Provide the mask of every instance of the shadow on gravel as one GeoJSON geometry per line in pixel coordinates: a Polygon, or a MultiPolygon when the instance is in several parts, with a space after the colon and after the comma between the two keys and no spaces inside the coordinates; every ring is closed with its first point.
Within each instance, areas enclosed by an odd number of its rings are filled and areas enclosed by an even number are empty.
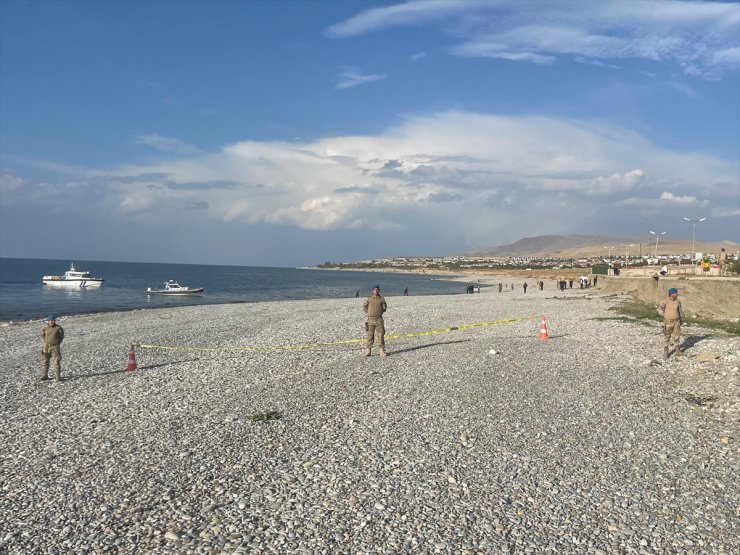
{"type": "Polygon", "coordinates": [[[683,349],[687,349],[694,346],[703,340],[712,336],[708,335],[692,335],[690,336],[686,336],[682,344],[683,349]]]}
{"type": "Polygon", "coordinates": [[[453,344],[470,342],[470,339],[466,339],[462,340],[458,340],[445,342],[430,343],[409,348],[396,350],[397,349],[389,350],[389,354],[398,354],[406,352],[410,352],[426,348],[444,345],[449,345],[453,344]]]}
{"type": "MultiPolygon", "coordinates": [[[[109,375],[128,373],[130,371],[123,369],[106,372],[102,372],[89,374],[83,374],[65,377],[65,380],[73,380],[84,379],[109,375]]],[[[136,371],[154,369],[182,363],[198,361],[200,359],[189,359],[185,360],[175,361],[153,365],[139,366],[136,371]]]]}

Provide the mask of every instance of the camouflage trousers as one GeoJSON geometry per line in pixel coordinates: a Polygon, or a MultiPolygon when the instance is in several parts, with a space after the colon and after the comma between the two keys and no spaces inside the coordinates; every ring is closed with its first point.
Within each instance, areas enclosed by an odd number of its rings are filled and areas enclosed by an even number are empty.
{"type": "Polygon", "coordinates": [[[671,337],[673,340],[674,345],[677,349],[680,347],[681,325],[681,320],[665,320],[664,323],[664,348],[669,349],[671,337]]]}
{"type": "Polygon", "coordinates": [[[367,336],[367,347],[372,348],[375,338],[377,337],[378,346],[385,347],[385,335],[384,322],[382,317],[369,317],[366,324],[367,336]]]}
{"type": "Polygon", "coordinates": [[[52,346],[45,346],[42,350],[41,354],[42,370],[42,377],[48,377],[50,362],[53,358],[57,379],[61,373],[61,350],[59,345],[54,345],[52,346]]]}

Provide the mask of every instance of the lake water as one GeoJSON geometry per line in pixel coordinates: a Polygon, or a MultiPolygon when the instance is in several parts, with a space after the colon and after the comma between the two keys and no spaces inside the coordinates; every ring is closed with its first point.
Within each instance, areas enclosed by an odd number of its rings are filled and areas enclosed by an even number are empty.
{"type": "Polygon", "coordinates": [[[401,295],[407,286],[411,295],[428,295],[465,293],[465,283],[446,281],[433,274],[407,274],[383,272],[361,272],[282,268],[89,261],[74,261],[77,270],[88,271],[95,277],[102,277],[105,281],[100,288],[72,289],[41,285],[42,275],[63,275],[71,261],[56,260],[0,258],[0,321],[40,319],[49,313],[64,315],[191,305],[327,298],[354,297],[358,289],[363,297],[369,294],[373,285],[380,284],[382,295],[389,297],[401,295]],[[173,279],[185,286],[206,288],[201,296],[146,296],[146,288],[159,289],[167,279],[173,279]]]}

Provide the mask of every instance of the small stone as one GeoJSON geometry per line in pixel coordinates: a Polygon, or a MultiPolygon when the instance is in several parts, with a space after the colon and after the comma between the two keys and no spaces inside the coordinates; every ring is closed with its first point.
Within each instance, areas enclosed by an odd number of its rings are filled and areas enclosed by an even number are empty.
{"type": "Polygon", "coordinates": [[[210,504],[206,505],[202,508],[202,512],[204,513],[208,513],[214,510],[218,506],[217,503],[208,503],[210,504]]]}

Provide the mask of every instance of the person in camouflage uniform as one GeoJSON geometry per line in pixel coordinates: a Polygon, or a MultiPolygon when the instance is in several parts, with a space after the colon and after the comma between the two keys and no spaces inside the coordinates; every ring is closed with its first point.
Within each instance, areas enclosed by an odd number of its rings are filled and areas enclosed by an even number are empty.
{"type": "Polygon", "coordinates": [[[367,316],[366,328],[367,334],[367,341],[364,356],[370,356],[372,347],[376,336],[377,336],[381,357],[387,356],[385,349],[385,332],[383,314],[387,309],[386,301],[380,294],[380,289],[378,285],[375,285],[370,296],[366,298],[363,304],[363,309],[367,316]]]}
{"type": "Polygon", "coordinates": [[[674,355],[679,356],[685,355],[680,348],[681,327],[683,318],[681,302],[678,298],[678,290],[675,288],[668,289],[669,299],[661,303],[658,307],[658,312],[664,319],[664,359],[668,359],[671,337],[675,348],[674,355]]]}
{"type": "Polygon", "coordinates": [[[56,325],[56,319],[54,315],[48,315],[46,318],[46,325],[42,329],[42,350],[41,354],[42,364],[42,375],[40,379],[45,381],[50,379],[48,375],[50,359],[53,359],[55,367],[55,381],[61,381],[61,353],[60,346],[64,338],[64,329],[60,326],[56,325]]]}

